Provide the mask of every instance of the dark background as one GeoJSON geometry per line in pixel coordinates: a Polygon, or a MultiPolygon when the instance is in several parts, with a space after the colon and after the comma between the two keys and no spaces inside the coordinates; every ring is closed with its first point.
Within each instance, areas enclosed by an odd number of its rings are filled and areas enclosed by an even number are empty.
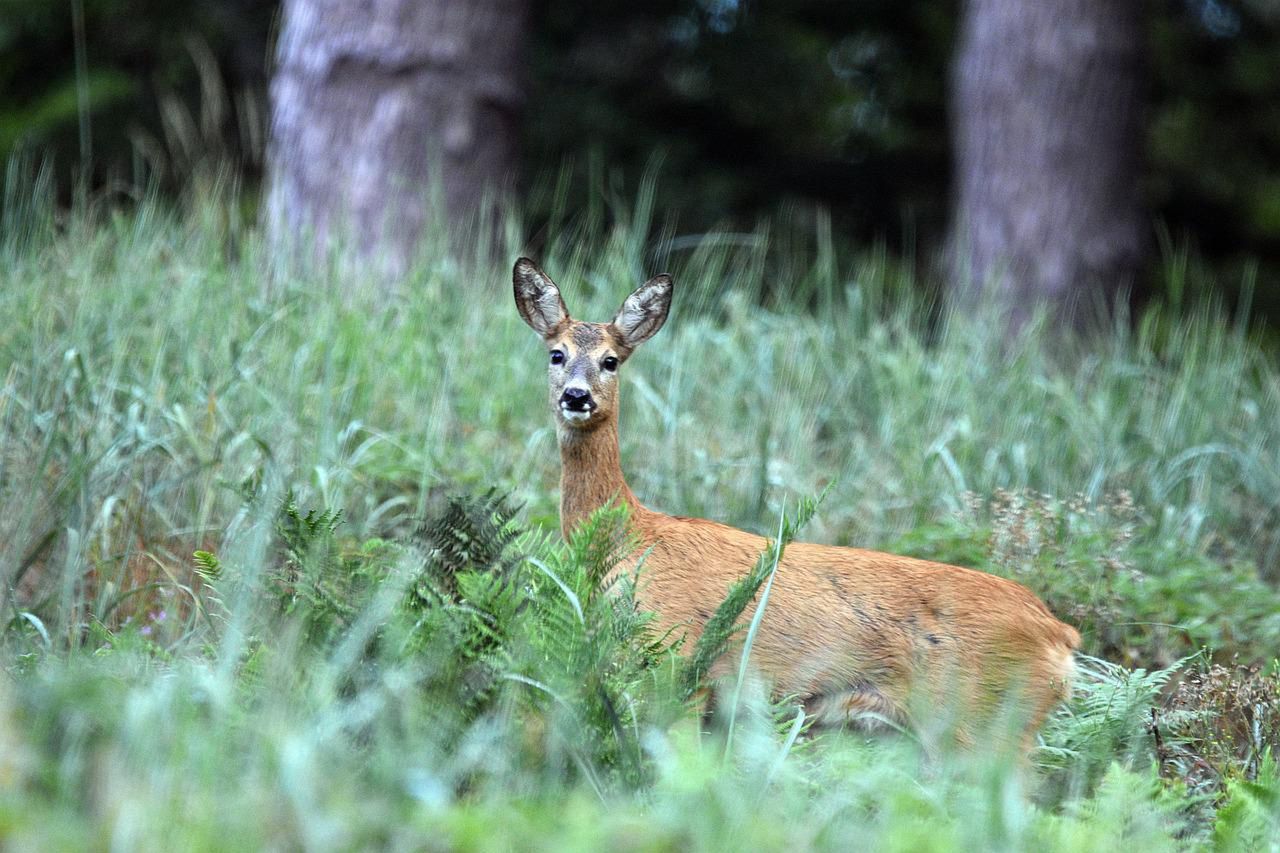
{"type": "MultiPolygon", "coordinates": [[[[753,226],[764,215],[829,208],[839,234],[853,245],[882,240],[899,253],[917,254],[944,235],[949,206],[948,76],[957,29],[958,3],[933,0],[780,0],[752,3],[723,0],[658,0],[650,2],[539,0],[533,4],[522,146],[524,183],[535,221],[552,203],[554,179],[567,176],[569,204],[585,199],[593,181],[635,190],[643,175],[656,168],[659,212],[682,232],[753,226]]],[[[164,0],[84,0],[80,27],[77,2],[2,1],[0,15],[0,157],[21,151],[50,162],[65,198],[83,178],[101,196],[130,196],[149,184],[174,193],[199,169],[232,167],[252,194],[262,170],[269,78],[279,14],[277,4],[238,0],[177,4],[164,0]],[[82,73],[77,74],[77,34],[83,47],[82,73]],[[91,105],[85,123],[78,105],[91,105]]],[[[1166,258],[1186,250],[1230,300],[1254,276],[1258,310],[1280,314],[1280,5],[1264,0],[1154,0],[1146,3],[1146,109],[1142,186],[1154,244],[1166,258]]],[[[1165,280],[1158,256],[1144,287],[1158,291],[1165,280]]]]}

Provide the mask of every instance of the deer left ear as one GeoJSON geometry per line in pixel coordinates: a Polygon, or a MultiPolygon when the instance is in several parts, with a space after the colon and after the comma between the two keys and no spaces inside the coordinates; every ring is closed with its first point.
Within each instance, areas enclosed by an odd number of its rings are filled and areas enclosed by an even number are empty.
{"type": "Polygon", "coordinates": [[[612,322],[626,348],[633,349],[657,333],[665,323],[670,308],[674,281],[669,274],[660,274],[644,283],[626,299],[612,322]]]}
{"type": "Polygon", "coordinates": [[[557,285],[530,260],[522,257],[517,260],[513,270],[514,297],[519,312],[523,320],[536,332],[545,338],[568,318],[568,313],[557,285]]]}

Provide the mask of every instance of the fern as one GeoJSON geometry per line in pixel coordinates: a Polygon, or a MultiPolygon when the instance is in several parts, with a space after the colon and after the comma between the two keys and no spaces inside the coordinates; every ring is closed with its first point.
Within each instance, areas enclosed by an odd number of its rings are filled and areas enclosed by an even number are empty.
{"type": "Polygon", "coordinates": [[[283,551],[281,565],[266,575],[267,589],[273,593],[277,614],[298,619],[308,642],[328,644],[350,627],[371,599],[373,590],[386,577],[387,561],[383,554],[389,547],[375,539],[367,547],[343,553],[336,534],[342,522],[342,511],[331,509],[310,509],[302,513],[291,490],[286,496],[277,515],[275,529],[283,551]]]}
{"type": "Polygon", "coordinates": [[[463,710],[462,720],[474,719],[494,702],[500,674],[510,669],[512,639],[519,635],[529,597],[528,586],[520,570],[522,559],[515,545],[523,536],[506,496],[492,490],[480,496],[457,495],[449,497],[436,513],[423,519],[413,535],[413,544],[425,555],[420,575],[410,583],[401,610],[407,629],[401,643],[402,652],[420,657],[430,663],[432,674],[426,687],[441,694],[443,703],[463,710]]]}
{"type": "Polygon", "coordinates": [[[428,599],[434,594],[455,600],[458,592],[456,576],[463,571],[476,570],[507,577],[512,576],[520,559],[511,553],[511,547],[521,532],[514,520],[518,509],[510,505],[506,496],[493,489],[480,496],[451,496],[439,514],[423,519],[413,538],[427,554],[429,580],[433,583],[435,589],[423,591],[428,599]]]}
{"type": "Polygon", "coordinates": [[[631,530],[629,522],[629,510],[624,506],[609,506],[595,512],[575,529],[569,540],[570,559],[584,571],[583,580],[589,599],[606,590],[606,581],[620,562],[637,551],[639,543],[631,530]]]}
{"type": "Polygon", "coordinates": [[[291,489],[285,497],[276,521],[276,531],[293,559],[300,561],[304,559],[317,542],[326,542],[336,531],[341,522],[341,510],[308,510],[304,517],[298,507],[295,494],[291,489]]]}
{"type": "Polygon", "coordinates": [[[643,556],[635,539],[631,536],[626,508],[602,508],[578,526],[566,544],[527,560],[531,610],[523,623],[525,643],[507,678],[536,688],[523,694],[530,710],[549,718],[558,748],[567,749],[572,763],[598,788],[613,778],[629,786],[639,785],[649,772],[640,743],[640,732],[652,726],[665,726],[679,712],[669,668],[662,665],[674,657],[669,645],[651,634],[652,615],[639,609],[634,596],[634,575],[617,571],[622,561],[643,556]]]}
{"type": "Polygon", "coordinates": [[[195,571],[205,582],[215,582],[222,574],[222,564],[218,557],[212,552],[198,550],[193,553],[193,558],[196,564],[195,571]]]}
{"type": "Polygon", "coordinates": [[[200,594],[197,600],[197,607],[209,618],[215,617],[225,619],[229,614],[223,587],[229,585],[224,583],[224,567],[220,559],[212,552],[201,550],[193,551],[194,573],[200,580],[200,594]]]}
{"type": "Polygon", "coordinates": [[[1235,779],[1228,782],[1226,803],[1217,812],[1212,834],[1217,850],[1274,850],[1280,835],[1280,767],[1269,749],[1260,759],[1257,776],[1255,780],[1235,779]]]}
{"type": "Polygon", "coordinates": [[[1152,724],[1162,691],[1190,659],[1184,659],[1160,670],[1129,669],[1100,659],[1080,655],[1081,670],[1071,702],[1058,710],[1045,726],[1042,745],[1037,751],[1037,762],[1043,768],[1058,773],[1058,782],[1077,788],[1090,789],[1100,780],[1110,764],[1120,759],[1133,768],[1155,759],[1156,745],[1152,724]]]}

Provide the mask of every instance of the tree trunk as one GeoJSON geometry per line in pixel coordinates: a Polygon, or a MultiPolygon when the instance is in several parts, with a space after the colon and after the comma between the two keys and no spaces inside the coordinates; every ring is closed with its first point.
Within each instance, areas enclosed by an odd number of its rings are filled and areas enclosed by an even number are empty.
{"type": "Polygon", "coordinates": [[[516,173],[518,121],[522,99],[522,59],[528,19],[528,0],[285,0],[277,69],[271,85],[272,109],[267,226],[278,244],[309,247],[322,255],[336,236],[350,237],[366,257],[375,257],[391,275],[404,273],[423,230],[445,226],[430,219],[441,203],[450,223],[459,224],[478,212],[481,200],[508,188],[516,173]]]}
{"type": "MultiPolygon", "coordinates": [[[[953,80],[952,120],[956,170],[956,201],[951,238],[958,286],[970,298],[980,291],[1005,303],[1018,324],[1041,302],[1059,311],[1086,308],[1100,296],[1110,301],[1140,270],[1147,228],[1138,187],[1142,135],[1141,94],[1143,42],[1141,3],[1135,0],[966,0],[953,80]]],[[[1088,312],[1073,311],[1076,322],[1088,312]]]]}

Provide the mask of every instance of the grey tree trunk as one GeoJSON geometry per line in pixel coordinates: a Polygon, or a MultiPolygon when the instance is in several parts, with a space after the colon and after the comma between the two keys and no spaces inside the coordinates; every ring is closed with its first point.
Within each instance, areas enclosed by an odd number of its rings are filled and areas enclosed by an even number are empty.
{"type": "Polygon", "coordinates": [[[271,85],[271,140],[269,148],[269,194],[265,213],[269,230],[277,242],[322,251],[346,229],[367,258],[375,255],[393,275],[404,271],[425,228],[441,227],[430,219],[439,202],[454,225],[477,213],[481,200],[508,189],[516,174],[519,111],[523,103],[523,55],[528,19],[528,0],[285,0],[277,69],[271,85]],[[433,204],[432,189],[442,194],[433,204]]]}
{"type": "Polygon", "coordinates": [[[951,241],[958,287],[969,298],[979,291],[994,295],[1010,308],[1015,324],[1025,319],[1039,301],[1058,309],[1085,308],[1100,295],[1109,300],[1139,272],[1148,228],[1140,201],[1139,182],[1142,121],[1143,32],[1140,0],[966,0],[952,83],[952,117],[956,194],[951,241]]]}

